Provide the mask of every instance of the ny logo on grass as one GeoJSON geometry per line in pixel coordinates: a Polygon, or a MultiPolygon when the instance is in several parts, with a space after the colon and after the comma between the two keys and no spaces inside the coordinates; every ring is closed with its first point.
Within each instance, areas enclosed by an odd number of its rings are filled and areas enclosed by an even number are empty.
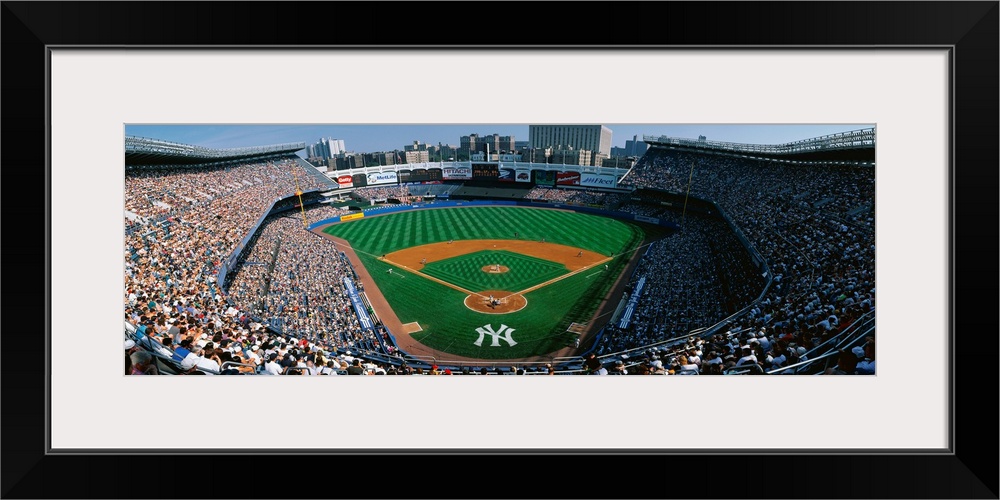
{"type": "Polygon", "coordinates": [[[518,343],[511,338],[511,334],[516,330],[503,324],[502,323],[498,331],[494,331],[491,324],[488,324],[476,329],[479,334],[478,340],[473,344],[480,347],[486,334],[492,336],[492,341],[491,346],[494,347],[500,346],[499,341],[501,339],[505,341],[512,347],[518,343]]]}

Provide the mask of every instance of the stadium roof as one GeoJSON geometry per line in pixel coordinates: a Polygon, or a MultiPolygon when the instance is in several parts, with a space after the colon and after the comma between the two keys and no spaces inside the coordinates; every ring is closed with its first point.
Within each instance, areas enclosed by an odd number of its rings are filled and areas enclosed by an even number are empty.
{"type": "Polygon", "coordinates": [[[715,141],[701,139],[697,140],[662,136],[644,136],[643,141],[652,146],[692,150],[714,151],[745,155],[749,154],[770,157],[803,160],[829,159],[863,161],[875,161],[875,128],[869,128],[844,132],[782,144],[772,145],[749,144],[715,141]]]}
{"type": "Polygon", "coordinates": [[[289,154],[305,148],[305,143],[291,143],[240,148],[214,149],[154,139],[130,136],[125,136],[125,166],[162,165],[189,165],[241,160],[281,154],[289,154]]]}

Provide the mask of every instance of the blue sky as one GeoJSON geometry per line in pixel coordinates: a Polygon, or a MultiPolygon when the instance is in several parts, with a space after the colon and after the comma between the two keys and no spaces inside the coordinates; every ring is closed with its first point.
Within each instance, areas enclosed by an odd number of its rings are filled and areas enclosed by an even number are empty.
{"type": "MultiPolygon", "coordinates": [[[[503,124],[416,125],[220,125],[125,125],[126,135],[145,137],[213,148],[224,148],[267,145],[291,142],[315,143],[322,137],[343,139],[348,150],[358,152],[367,152],[400,149],[416,140],[430,144],[444,143],[458,146],[460,136],[475,133],[482,135],[487,134],[514,135],[516,140],[528,140],[528,125],[503,124]]],[[[730,125],[694,124],[680,125],[643,124],[605,124],[612,130],[613,146],[621,147],[636,135],[663,135],[694,139],[703,134],[710,140],[763,144],[780,144],[834,133],[871,127],[871,124],[783,125],[762,124],[758,125],[730,125]]]]}

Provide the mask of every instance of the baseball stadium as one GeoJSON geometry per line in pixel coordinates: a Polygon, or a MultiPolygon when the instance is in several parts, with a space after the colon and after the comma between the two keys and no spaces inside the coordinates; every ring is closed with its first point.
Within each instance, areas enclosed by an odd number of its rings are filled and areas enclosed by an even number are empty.
{"type": "Polygon", "coordinates": [[[130,135],[125,137],[124,269],[125,374],[180,375],[798,375],[875,373],[875,129],[866,128],[779,144],[752,144],[644,135],[644,150],[634,156],[589,161],[536,151],[489,152],[463,161],[443,156],[436,161],[337,162],[337,169],[315,163],[305,142],[218,149],[130,135]]]}

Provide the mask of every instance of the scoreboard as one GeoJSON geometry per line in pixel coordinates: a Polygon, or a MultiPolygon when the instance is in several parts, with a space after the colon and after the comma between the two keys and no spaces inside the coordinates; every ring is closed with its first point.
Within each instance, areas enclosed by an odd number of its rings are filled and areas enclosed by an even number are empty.
{"type": "Polygon", "coordinates": [[[472,175],[473,179],[492,180],[496,180],[499,176],[499,167],[497,164],[485,163],[472,163],[472,175]]]}

